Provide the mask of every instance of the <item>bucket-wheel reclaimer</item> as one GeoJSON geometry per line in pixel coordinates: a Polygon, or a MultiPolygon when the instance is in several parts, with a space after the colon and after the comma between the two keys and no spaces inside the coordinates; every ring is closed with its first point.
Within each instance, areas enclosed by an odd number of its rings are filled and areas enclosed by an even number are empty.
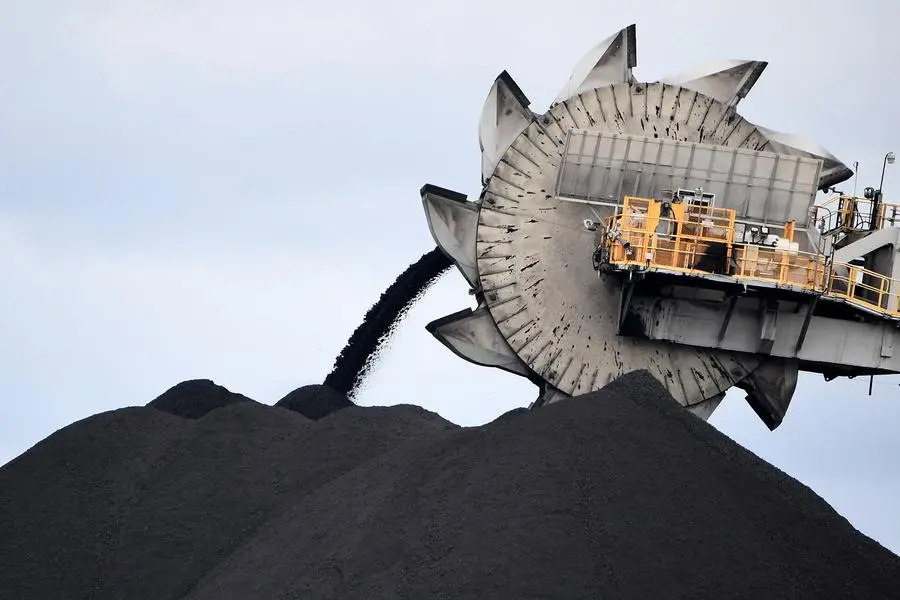
{"type": "Polygon", "coordinates": [[[896,250],[900,246],[891,211],[879,192],[860,199],[838,193],[831,208],[815,206],[816,194],[851,178],[852,170],[818,144],[753,124],[735,111],[768,64],[762,61],[736,60],[654,82],[635,80],[636,32],[633,24],[595,46],[578,64],[546,114],[534,114],[526,97],[506,71],[495,80],[481,112],[482,191],[477,199],[429,184],[420,190],[431,234],[471,286],[477,306],[431,322],[427,330],[461,357],[481,365],[497,367],[531,379],[540,389],[535,407],[594,390],[630,371],[647,368],[685,408],[707,419],[732,385],[742,388],[755,412],[772,430],[782,421],[802,370],[821,372],[827,377],[899,372],[900,360],[892,353],[898,329],[896,250]]]}

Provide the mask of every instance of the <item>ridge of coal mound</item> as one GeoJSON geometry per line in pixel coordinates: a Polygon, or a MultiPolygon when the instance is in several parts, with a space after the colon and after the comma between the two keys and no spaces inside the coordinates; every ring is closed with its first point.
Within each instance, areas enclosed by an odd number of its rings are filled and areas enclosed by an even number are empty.
{"type": "Polygon", "coordinates": [[[515,411],[482,427],[460,428],[416,406],[347,407],[315,421],[281,408],[241,402],[190,421],[141,407],[100,414],[60,430],[0,470],[0,549],[0,598],[159,598],[192,600],[230,598],[659,598],[896,598],[900,582],[900,558],[857,531],[810,489],[753,455],[703,421],[683,410],[647,372],[629,374],[600,391],[527,412],[515,411]]]}
{"type": "Polygon", "coordinates": [[[187,419],[198,419],[212,411],[235,403],[255,401],[243,395],[232,392],[208,379],[197,379],[184,381],[174,386],[146,405],[151,408],[187,419]]]}
{"type": "Polygon", "coordinates": [[[277,402],[276,406],[299,413],[309,419],[318,420],[334,412],[354,405],[346,395],[326,385],[312,384],[295,389],[277,402]]]}

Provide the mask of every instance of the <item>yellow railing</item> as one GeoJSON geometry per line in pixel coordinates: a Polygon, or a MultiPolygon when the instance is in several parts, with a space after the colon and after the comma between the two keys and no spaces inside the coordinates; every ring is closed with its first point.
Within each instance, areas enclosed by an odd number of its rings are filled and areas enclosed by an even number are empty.
{"type": "Polygon", "coordinates": [[[644,198],[626,197],[622,212],[607,222],[608,228],[616,228],[632,248],[643,250],[640,258],[634,259],[634,253],[627,251],[623,244],[612,246],[612,260],[619,262],[646,262],[645,251],[658,252],[658,260],[673,268],[688,269],[693,259],[711,245],[731,245],[734,233],[734,210],[681,204],[671,204],[669,215],[663,215],[661,203],[644,198]]]}
{"type": "Polygon", "coordinates": [[[668,236],[652,233],[632,231],[623,228],[620,232],[620,242],[610,246],[610,261],[621,266],[629,265],[640,266],[698,275],[718,274],[727,275],[739,280],[759,280],[790,288],[800,288],[811,291],[820,292],[824,290],[826,277],[825,260],[822,255],[811,253],[770,248],[747,244],[733,244],[730,248],[721,241],[708,238],[697,240],[683,236],[668,236]]]}
{"type": "MultiPolygon", "coordinates": [[[[612,234],[605,237],[611,263],[618,266],[632,266],[699,276],[714,274],[726,275],[739,281],[762,281],[784,288],[805,291],[843,300],[851,304],[894,317],[900,317],[900,303],[897,295],[900,283],[878,273],[845,263],[828,264],[824,255],[790,249],[739,243],[734,243],[734,210],[688,205],[671,205],[669,216],[660,216],[665,211],[660,202],[642,198],[626,197],[621,212],[606,219],[607,231],[612,234]]],[[[793,237],[793,227],[789,222],[784,229],[788,240],[793,237]]]]}
{"type": "Polygon", "coordinates": [[[779,286],[818,292],[824,291],[826,283],[826,261],[824,256],[814,253],[771,248],[750,244],[734,246],[734,257],[736,265],[732,275],[738,280],[758,280],[773,283],[779,286]]]}
{"type": "Polygon", "coordinates": [[[879,273],[846,263],[836,263],[832,266],[826,296],[843,299],[849,303],[874,311],[892,316],[900,316],[897,291],[900,287],[900,280],[891,279],[879,273]]]}
{"type": "MultiPolygon", "coordinates": [[[[816,206],[816,220],[825,223],[824,231],[828,232],[839,230],[846,232],[869,230],[872,217],[873,200],[865,198],[846,195],[835,195],[822,204],[816,206]]],[[[889,226],[900,225],[900,205],[880,202],[875,215],[875,229],[879,230],[889,226]]]]}

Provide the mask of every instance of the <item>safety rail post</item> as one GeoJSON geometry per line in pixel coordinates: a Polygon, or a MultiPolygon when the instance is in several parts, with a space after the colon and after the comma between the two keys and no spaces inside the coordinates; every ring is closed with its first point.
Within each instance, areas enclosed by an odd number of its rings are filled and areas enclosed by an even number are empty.
{"type": "Polygon", "coordinates": [[[702,224],[702,218],[699,218],[696,229],[694,229],[693,240],[691,247],[689,272],[692,272],[697,261],[696,259],[699,240],[703,225],[702,224]]]}
{"type": "Polygon", "coordinates": [[[787,269],[787,265],[786,261],[789,260],[789,256],[786,252],[773,248],[772,250],[773,258],[778,266],[777,269],[777,274],[775,277],[777,285],[786,285],[787,269]]]}
{"type": "Polygon", "coordinates": [[[807,277],[806,282],[808,286],[812,287],[813,290],[820,291],[818,288],[819,261],[820,257],[818,255],[814,255],[814,259],[807,262],[807,277]],[[809,272],[810,265],[812,268],[812,273],[809,272]]]}
{"type": "Polygon", "coordinates": [[[828,265],[830,261],[828,257],[816,254],[816,282],[820,293],[824,293],[826,288],[826,284],[828,276],[828,265]]]}
{"type": "Polygon", "coordinates": [[[795,221],[792,220],[785,223],[784,232],[785,237],[789,242],[793,242],[794,238],[795,230],[795,221]]]}
{"type": "Polygon", "coordinates": [[[900,280],[894,279],[890,279],[889,286],[889,292],[887,312],[893,316],[900,316],[900,280]]]}

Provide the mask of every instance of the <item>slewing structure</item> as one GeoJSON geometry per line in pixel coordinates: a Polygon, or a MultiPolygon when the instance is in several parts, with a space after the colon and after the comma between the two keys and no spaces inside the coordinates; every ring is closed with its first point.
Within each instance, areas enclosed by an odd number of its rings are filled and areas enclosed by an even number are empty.
{"type": "Polygon", "coordinates": [[[480,115],[479,138],[482,156],[481,191],[477,198],[427,184],[420,191],[430,232],[470,285],[478,305],[431,322],[427,329],[456,354],[476,364],[500,368],[531,380],[541,388],[533,408],[597,389],[629,371],[646,368],[689,410],[707,419],[733,385],[745,390],[748,403],[771,430],[782,422],[802,370],[820,373],[828,379],[900,372],[900,261],[899,211],[871,187],[859,198],[837,192],[827,203],[816,205],[817,194],[849,179],[854,172],[818,144],[752,124],[735,110],[768,65],[764,61],[732,60],[656,82],[636,80],[636,29],[633,24],[596,45],[578,64],[548,111],[539,115],[506,71],[495,80],[480,115]]]}

